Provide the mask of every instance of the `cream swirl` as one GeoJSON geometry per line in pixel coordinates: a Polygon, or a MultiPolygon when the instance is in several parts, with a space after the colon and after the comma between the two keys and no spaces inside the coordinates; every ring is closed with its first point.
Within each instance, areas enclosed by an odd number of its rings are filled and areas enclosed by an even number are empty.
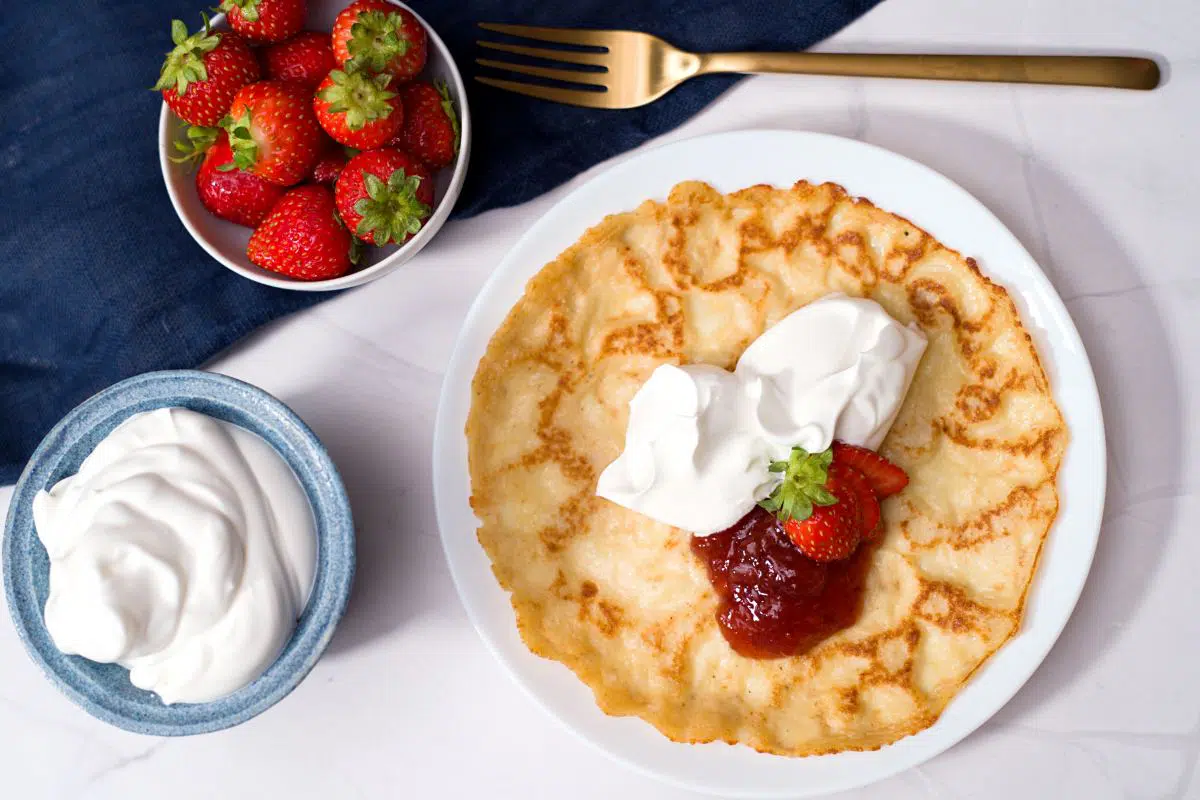
{"type": "Polygon", "coordinates": [[[188,409],[164,408],[132,416],[95,447],[76,473],[37,495],[32,505],[36,530],[50,557],[50,591],[44,613],[48,632],[61,651],[128,667],[133,685],[156,692],[165,703],[210,701],[244,687],[270,666],[290,636],[309,596],[316,563],[316,537],[311,507],[293,472],[269,444],[246,430],[188,409]]]}

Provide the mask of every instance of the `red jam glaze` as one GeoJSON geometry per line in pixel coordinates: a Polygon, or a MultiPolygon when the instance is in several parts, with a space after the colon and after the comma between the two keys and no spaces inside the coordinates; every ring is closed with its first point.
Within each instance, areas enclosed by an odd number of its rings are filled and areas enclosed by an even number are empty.
{"type": "Polygon", "coordinates": [[[802,654],[837,632],[854,624],[861,612],[866,577],[874,545],[864,542],[849,559],[821,564],[807,557],[793,545],[775,516],[757,506],[736,524],[721,532],[704,537],[694,536],[690,547],[704,562],[720,601],[718,619],[723,635],[737,653],[751,658],[775,658],[802,654]]]}

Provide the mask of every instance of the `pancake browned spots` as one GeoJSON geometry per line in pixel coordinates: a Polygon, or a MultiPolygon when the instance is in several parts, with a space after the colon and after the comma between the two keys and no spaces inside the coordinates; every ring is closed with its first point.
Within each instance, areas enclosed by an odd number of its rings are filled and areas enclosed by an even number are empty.
{"type": "Polygon", "coordinates": [[[665,203],[648,201],[633,212],[608,217],[534,277],[489,346],[476,374],[468,429],[473,508],[481,521],[478,535],[501,585],[510,592],[521,636],[534,653],[566,663],[590,688],[607,713],[639,715],[679,742],[726,741],[773,753],[796,755],[876,748],[929,726],[982,663],[1016,632],[1042,544],[1058,510],[1056,475],[1068,435],[1031,341],[1007,292],[986,279],[974,261],[946,248],[919,227],[833,185],[800,182],[788,190],[758,185],[725,196],[700,182],[679,184],[665,203]],[[883,504],[885,533],[872,558],[862,616],[856,624],[801,657],[757,661],[736,655],[721,636],[715,620],[716,597],[687,543],[689,535],[594,497],[596,475],[622,450],[628,399],[658,364],[703,362],[730,368],[747,345],[784,315],[834,290],[875,299],[900,321],[918,323],[931,342],[883,452],[910,472],[910,487],[883,504]]]}

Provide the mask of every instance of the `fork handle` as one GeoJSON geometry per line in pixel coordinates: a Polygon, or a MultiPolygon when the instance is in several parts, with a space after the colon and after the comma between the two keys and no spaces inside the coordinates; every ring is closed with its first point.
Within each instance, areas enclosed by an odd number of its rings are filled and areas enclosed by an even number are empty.
{"type": "Polygon", "coordinates": [[[775,73],[1021,83],[1093,86],[1145,90],[1155,89],[1160,79],[1159,67],[1153,60],[1145,58],[1110,56],[933,55],[909,54],[779,53],[735,52],[702,54],[697,74],[720,72],[749,73],[775,73]]]}

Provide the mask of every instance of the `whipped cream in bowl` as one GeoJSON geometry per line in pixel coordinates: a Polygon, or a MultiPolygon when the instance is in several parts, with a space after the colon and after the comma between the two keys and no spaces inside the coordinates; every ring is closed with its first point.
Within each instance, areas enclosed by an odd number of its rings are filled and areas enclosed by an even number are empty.
{"type": "Polygon", "coordinates": [[[631,399],[624,451],[599,475],[597,495],[664,523],[704,536],[722,531],[738,521],[773,490],[780,476],[768,471],[771,461],[786,460],[794,445],[816,454],[830,447],[834,439],[877,450],[898,414],[927,343],[917,325],[903,326],[873,300],[831,294],[800,308],[770,327],[745,350],[732,372],[708,364],[660,365],[631,399]]]}
{"type": "Polygon", "coordinates": [[[36,494],[32,506],[35,528],[50,558],[50,592],[43,612],[47,629],[60,652],[127,667],[133,685],[156,693],[164,703],[213,701],[249,684],[269,666],[287,641],[308,600],[316,564],[316,533],[310,505],[295,475],[265,440],[232,424],[186,408],[166,407],[133,415],[111,432],[82,463],[79,472],[36,494]]]}
{"type": "Polygon", "coordinates": [[[354,532],[348,501],[335,467],[313,432],[281,402],[257,388],[224,376],[194,370],[140,374],[81,403],[54,428],[35,452],[15,489],[3,542],[5,589],[16,627],[31,655],[52,682],[92,715],[129,730],[156,735],[185,735],[227,728],[255,716],[289,693],[317,662],[344,611],[354,572],[354,532]]]}

